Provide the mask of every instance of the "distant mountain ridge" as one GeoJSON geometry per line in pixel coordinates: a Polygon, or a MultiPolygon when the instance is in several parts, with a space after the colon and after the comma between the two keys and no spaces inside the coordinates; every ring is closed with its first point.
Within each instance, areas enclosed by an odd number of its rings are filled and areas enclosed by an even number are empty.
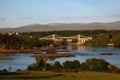
{"type": "Polygon", "coordinates": [[[0,32],[10,32],[8,31],[15,32],[34,32],[43,31],[47,31],[62,30],[95,30],[99,29],[110,30],[120,30],[120,21],[115,21],[117,22],[102,23],[95,22],[93,23],[53,23],[44,25],[38,24],[34,24],[26,25],[16,28],[2,28],[1,27],[0,32]]]}

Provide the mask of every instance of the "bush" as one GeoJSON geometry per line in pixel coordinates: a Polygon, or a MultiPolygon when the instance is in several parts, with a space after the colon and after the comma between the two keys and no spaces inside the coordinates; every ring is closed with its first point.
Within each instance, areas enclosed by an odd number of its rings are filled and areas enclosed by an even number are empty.
{"type": "Polygon", "coordinates": [[[38,70],[38,65],[34,63],[32,64],[27,67],[27,70],[38,70]]]}
{"type": "Polygon", "coordinates": [[[8,70],[6,69],[2,69],[4,70],[0,70],[0,72],[8,72],[8,70]]]}
{"type": "Polygon", "coordinates": [[[108,68],[109,68],[109,72],[118,73],[120,73],[120,69],[117,67],[113,65],[109,65],[108,68]]]}

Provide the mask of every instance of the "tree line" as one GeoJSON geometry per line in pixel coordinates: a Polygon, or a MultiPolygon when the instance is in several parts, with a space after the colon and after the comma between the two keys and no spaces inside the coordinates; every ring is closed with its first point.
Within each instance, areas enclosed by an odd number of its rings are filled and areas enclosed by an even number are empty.
{"type": "Polygon", "coordinates": [[[72,72],[87,71],[94,71],[105,72],[109,72],[120,73],[120,69],[117,67],[113,65],[112,65],[103,59],[91,58],[93,59],[87,59],[85,62],[81,63],[77,60],[71,61],[66,61],[62,63],[64,64],[62,64],[58,61],[57,61],[52,64],[46,63],[47,62],[43,59],[39,59],[39,61],[36,61],[38,62],[32,64],[27,67],[28,70],[33,70],[48,71],[55,71],[59,72],[61,71],[68,72],[72,72]]]}
{"type": "MultiPolygon", "coordinates": [[[[35,47],[47,46],[51,44],[56,45],[60,44],[62,43],[67,44],[66,40],[62,40],[64,41],[60,43],[59,42],[55,44],[52,40],[39,40],[39,38],[54,34],[62,36],[74,36],[80,34],[84,36],[88,36],[93,37],[93,39],[85,43],[85,45],[103,46],[107,46],[108,43],[113,43],[116,47],[120,47],[120,30],[77,30],[79,31],[75,30],[77,31],[71,30],[67,30],[65,31],[51,31],[35,32],[26,32],[22,33],[19,35],[14,35],[16,34],[11,35],[5,34],[0,34],[0,49],[33,49],[35,47]]],[[[73,40],[73,42],[76,42],[76,40],[73,40]]]]}
{"type": "Polygon", "coordinates": [[[23,49],[34,49],[36,47],[47,46],[54,43],[52,40],[38,40],[40,39],[35,37],[31,38],[30,36],[26,36],[26,37],[23,35],[18,35],[20,36],[16,35],[11,35],[3,34],[5,35],[1,34],[0,37],[0,49],[6,49],[4,50],[15,49],[20,49],[18,50],[23,49]]]}
{"type": "Polygon", "coordinates": [[[74,36],[79,34],[85,36],[92,37],[93,39],[85,43],[85,45],[89,45],[100,46],[107,46],[109,42],[110,43],[113,43],[116,47],[120,47],[120,30],[66,30],[64,31],[48,31],[38,32],[24,33],[25,36],[30,35],[38,37],[43,37],[54,34],[61,36],[66,36],[66,37],[70,36],[74,36]]]}

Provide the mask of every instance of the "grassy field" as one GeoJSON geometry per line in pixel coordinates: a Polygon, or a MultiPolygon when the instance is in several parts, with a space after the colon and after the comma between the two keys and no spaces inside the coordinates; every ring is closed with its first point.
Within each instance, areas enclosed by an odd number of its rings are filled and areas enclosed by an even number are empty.
{"type": "Polygon", "coordinates": [[[29,71],[25,73],[20,73],[6,74],[0,74],[0,80],[120,80],[120,74],[110,73],[95,72],[79,72],[75,73],[73,72],[69,73],[65,73],[51,72],[50,71],[46,72],[34,71],[29,71]]]}

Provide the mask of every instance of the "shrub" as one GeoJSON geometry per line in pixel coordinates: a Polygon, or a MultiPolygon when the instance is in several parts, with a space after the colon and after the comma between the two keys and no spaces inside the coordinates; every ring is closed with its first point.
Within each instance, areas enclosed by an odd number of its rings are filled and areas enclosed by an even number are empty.
{"type": "Polygon", "coordinates": [[[120,69],[117,67],[113,65],[108,65],[109,71],[110,72],[116,73],[120,73],[120,69]]]}
{"type": "Polygon", "coordinates": [[[2,69],[4,70],[0,70],[0,72],[8,72],[8,70],[6,69],[2,69]]]}
{"type": "Polygon", "coordinates": [[[32,64],[27,67],[27,70],[38,70],[38,65],[34,63],[32,64]]]}

